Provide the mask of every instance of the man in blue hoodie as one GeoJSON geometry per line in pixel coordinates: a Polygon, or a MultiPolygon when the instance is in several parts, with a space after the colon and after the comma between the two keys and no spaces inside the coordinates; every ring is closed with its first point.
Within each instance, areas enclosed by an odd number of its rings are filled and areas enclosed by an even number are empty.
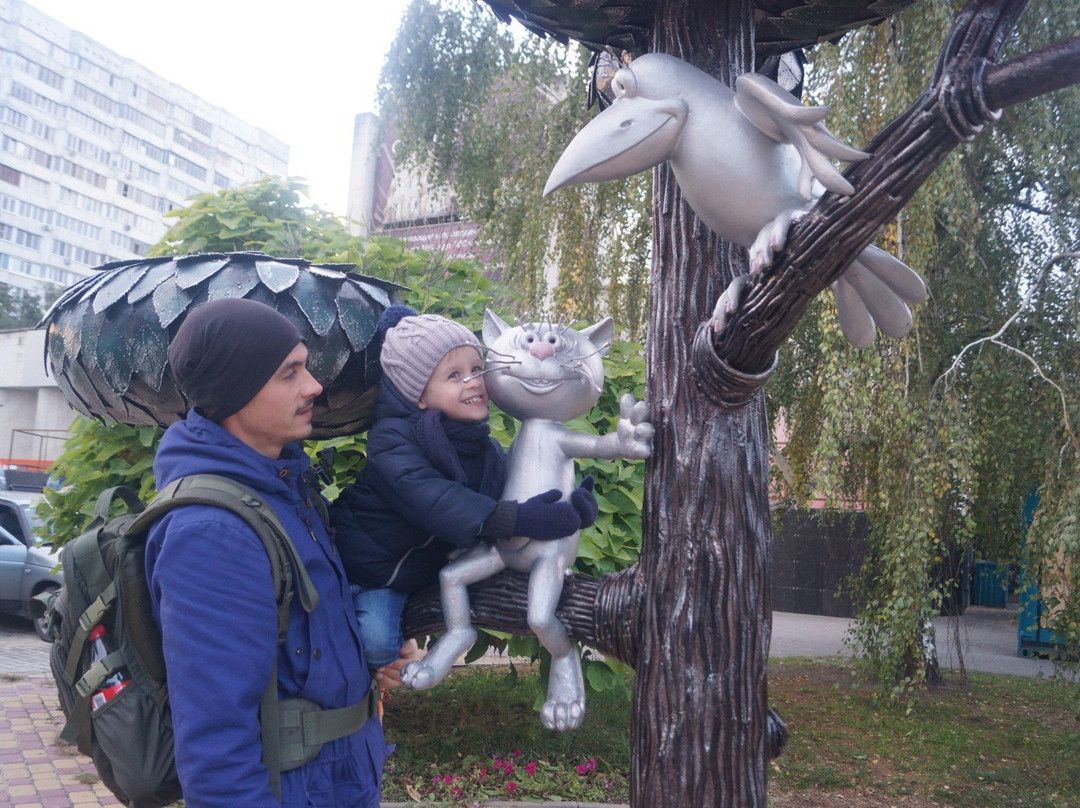
{"type": "Polygon", "coordinates": [[[192,309],[169,346],[169,365],[177,382],[194,405],[184,419],[168,428],[153,463],[159,488],[182,476],[206,472],[228,477],[253,489],[273,508],[286,528],[321,599],[309,615],[294,596],[284,643],[278,644],[277,611],[268,557],[259,538],[240,518],[220,508],[197,505],[181,507],[164,516],[152,529],[146,548],[146,567],[155,619],[161,628],[174,730],[177,769],[188,808],[223,807],[301,806],[378,808],[382,766],[387,752],[379,719],[371,716],[356,732],[326,743],[310,761],[281,773],[279,803],[263,756],[258,707],[276,660],[279,699],[306,698],[322,709],[341,708],[368,700],[371,683],[355,621],[347,579],[304,475],[310,466],[300,442],[311,434],[312,403],[322,388],[306,368],[308,350],[296,325],[272,308],[254,301],[231,298],[206,303],[192,309]]]}

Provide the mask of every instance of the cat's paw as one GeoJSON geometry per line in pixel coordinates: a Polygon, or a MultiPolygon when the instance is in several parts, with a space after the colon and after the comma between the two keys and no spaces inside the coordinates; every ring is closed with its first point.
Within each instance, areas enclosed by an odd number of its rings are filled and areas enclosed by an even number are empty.
{"type": "Polygon", "coordinates": [[[438,683],[441,679],[433,668],[422,661],[409,662],[401,669],[401,682],[411,689],[418,690],[431,688],[438,683]]]}
{"type": "Polygon", "coordinates": [[[541,709],[541,721],[546,728],[553,730],[563,731],[575,729],[582,724],[585,713],[584,697],[567,700],[550,699],[544,703],[541,709]]]}
{"type": "Polygon", "coordinates": [[[643,401],[637,401],[632,394],[627,393],[623,395],[620,401],[620,417],[617,427],[617,434],[621,456],[628,459],[645,459],[651,455],[654,428],[648,420],[648,404],[643,401]]]}

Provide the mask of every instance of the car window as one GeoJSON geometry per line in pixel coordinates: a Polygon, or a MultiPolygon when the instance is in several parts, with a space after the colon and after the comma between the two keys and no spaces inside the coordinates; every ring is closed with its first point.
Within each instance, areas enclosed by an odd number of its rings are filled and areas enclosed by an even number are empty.
{"type": "Polygon", "coordinates": [[[7,532],[16,536],[22,536],[23,530],[18,515],[13,507],[4,503],[0,503],[0,528],[7,532]]]}
{"type": "Polygon", "coordinates": [[[21,545],[21,542],[18,541],[16,537],[0,526],[0,546],[13,545],[21,545]]]}
{"type": "Polygon", "coordinates": [[[43,523],[36,513],[36,502],[29,502],[21,505],[21,508],[25,517],[33,532],[37,535],[37,530],[43,523]]]}

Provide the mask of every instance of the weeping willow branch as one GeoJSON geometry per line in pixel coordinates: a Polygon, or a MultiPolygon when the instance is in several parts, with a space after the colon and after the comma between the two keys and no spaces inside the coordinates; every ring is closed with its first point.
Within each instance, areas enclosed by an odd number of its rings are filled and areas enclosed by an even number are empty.
{"type": "Polygon", "coordinates": [[[1040,378],[1056,390],[1061,400],[1063,426],[1070,445],[1080,458],[1080,441],[1072,427],[1069,416],[1068,400],[1062,387],[1047,376],[1036,359],[1029,354],[1003,340],[1004,333],[1018,320],[1020,316],[1029,306],[1036,294],[1043,288],[1045,280],[1050,270],[1056,265],[1065,261],[1080,259],[1080,252],[1067,252],[1054,255],[1040,267],[1037,277],[1018,308],[994,333],[968,343],[957,354],[950,366],[934,383],[934,392],[945,391],[949,388],[949,379],[957,374],[965,354],[983,344],[992,344],[1019,355],[1029,363],[1040,378]]]}

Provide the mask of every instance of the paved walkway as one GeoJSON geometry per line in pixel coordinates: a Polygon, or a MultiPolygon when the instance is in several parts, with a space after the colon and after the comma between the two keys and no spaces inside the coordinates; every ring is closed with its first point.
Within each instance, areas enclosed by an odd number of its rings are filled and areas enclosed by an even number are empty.
{"type": "MultiPolygon", "coordinates": [[[[64,722],[49,672],[47,644],[40,641],[27,621],[0,615],[0,807],[41,808],[91,808],[120,805],[99,781],[91,761],[57,738],[64,722]]],[[[972,606],[959,621],[939,620],[936,625],[942,668],[957,668],[957,637],[967,669],[1029,676],[1050,675],[1054,667],[1050,661],[1017,657],[1016,612],[972,606]]],[[[851,621],[841,618],[775,613],[771,656],[799,656],[818,657],[848,654],[843,641],[851,621]]]]}

